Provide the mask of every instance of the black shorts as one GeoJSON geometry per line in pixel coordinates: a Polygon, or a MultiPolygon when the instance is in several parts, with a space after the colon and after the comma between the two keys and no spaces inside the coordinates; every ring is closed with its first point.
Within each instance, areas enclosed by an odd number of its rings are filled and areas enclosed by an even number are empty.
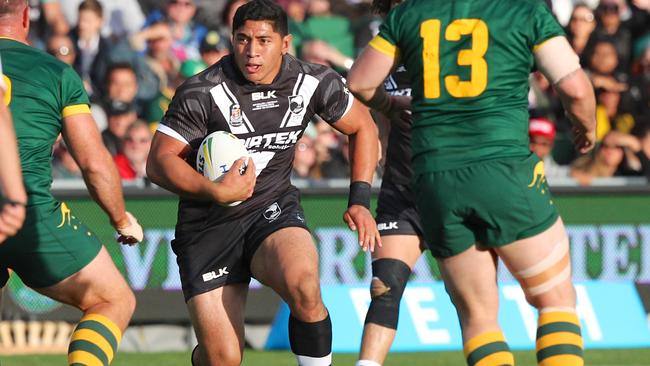
{"type": "Polygon", "coordinates": [[[423,238],[423,229],[420,221],[420,217],[416,209],[412,191],[409,185],[396,184],[385,180],[382,184],[378,199],[376,220],[379,232],[381,236],[397,235],[415,235],[423,238]]]}
{"type": "Polygon", "coordinates": [[[254,254],[264,239],[274,232],[287,227],[300,227],[308,230],[305,220],[304,212],[300,204],[300,194],[296,187],[292,187],[266,208],[251,213],[232,221],[208,226],[204,229],[195,233],[184,233],[172,241],[172,248],[177,257],[183,291],[186,303],[191,297],[229,284],[242,283],[247,283],[251,280],[250,263],[254,254]]]}

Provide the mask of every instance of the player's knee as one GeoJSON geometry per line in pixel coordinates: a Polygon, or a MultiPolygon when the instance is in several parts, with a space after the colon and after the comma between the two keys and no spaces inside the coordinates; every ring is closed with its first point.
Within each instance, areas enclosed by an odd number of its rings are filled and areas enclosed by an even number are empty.
{"type": "Polygon", "coordinates": [[[201,366],[239,366],[242,361],[242,350],[235,345],[228,345],[227,342],[218,347],[206,347],[204,350],[207,359],[201,360],[201,366]]]}
{"type": "Polygon", "coordinates": [[[320,289],[317,280],[308,277],[294,282],[289,288],[290,299],[288,300],[292,313],[302,319],[310,319],[319,316],[324,306],[320,294],[320,289]]]}
{"type": "Polygon", "coordinates": [[[389,258],[382,258],[372,262],[372,269],[373,277],[370,288],[370,292],[372,300],[366,318],[366,323],[372,323],[394,329],[397,328],[400,301],[402,296],[411,271],[410,267],[402,261],[389,258]]]}

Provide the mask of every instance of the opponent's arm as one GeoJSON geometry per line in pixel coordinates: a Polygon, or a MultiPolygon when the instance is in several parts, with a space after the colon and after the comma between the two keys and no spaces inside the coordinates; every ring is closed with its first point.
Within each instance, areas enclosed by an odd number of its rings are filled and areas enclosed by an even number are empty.
{"type": "Polygon", "coordinates": [[[365,252],[368,248],[373,252],[376,243],[381,246],[380,236],[373,218],[369,210],[370,206],[370,185],[377,165],[379,148],[378,143],[378,131],[367,108],[363,107],[358,101],[354,100],[351,108],[344,116],[332,125],[336,129],[349,136],[350,141],[349,145],[351,164],[351,189],[348,208],[344,215],[344,219],[352,230],[358,230],[359,242],[365,252]]]}
{"type": "Polygon", "coordinates": [[[87,188],[94,199],[109,216],[111,224],[121,236],[118,241],[127,244],[132,244],[143,240],[142,229],[135,218],[125,210],[121,181],[112,157],[104,145],[95,122],[90,113],[80,113],[64,117],[63,122],[62,134],[72,156],[81,169],[87,188]]]}
{"type": "Polygon", "coordinates": [[[539,69],[553,85],[559,95],[568,117],[574,125],[574,143],[580,152],[585,153],[593,149],[596,139],[596,120],[595,113],[596,107],[594,91],[591,82],[580,66],[578,57],[572,49],[565,37],[558,36],[546,41],[534,52],[535,59],[539,69]]]}
{"type": "Polygon", "coordinates": [[[14,235],[22,226],[25,216],[25,206],[27,201],[27,197],[23,183],[21,169],[16,140],[10,113],[6,105],[1,102],[4,96],[2,88],[0,90],[0,188],[4,197],[5,202],[0,208],[0,243],[10,236],[14,235]]]}
{"type": "Polygon", "coordinates": [[[366,105],[387,115],[396,107],[395,98],[388,95],[383,88],[383,82],[395,66],[396,59],[389,56],[381,52],[370,46],[367,46],[356,60],[347,76],[347,85],[350,90],[360,101],[366,105]]]}
{"type": "Polygon", "coordinates": [[[255,167],[252,159],[249,159],[245,174],[239,175],[241,165],[245,163],[243,159],[238,160],[219,182],[212,182],[192,168],[185,159],[190,152],[190,146],[161,132],[155,132],[147,162],[147,175],[151,181],[166,189],[185,197],[196,199],[216,201],[221,204],[226,204],[251,198],[255,184],[255,167]]]}

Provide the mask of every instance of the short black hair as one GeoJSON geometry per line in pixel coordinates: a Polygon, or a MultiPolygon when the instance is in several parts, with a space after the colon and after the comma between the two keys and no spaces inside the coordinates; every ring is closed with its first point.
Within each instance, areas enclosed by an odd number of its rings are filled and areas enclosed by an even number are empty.
{"type": "Polygon", "coordinates": [[[373,0],[372,4],[372,8],[375,13],[382,15],[386,15],[390,10],[392,1],[390,0],[373,0]]]}
{"type": "Polygon", "coordinates": [[[249,20],[258,21],[268,21],[273,23],[273,30],[279,33],[282,37],[288,35],[288,22],[286,12],[278,5],[274,2],[269,0],[253,0],[238,8],[234,16],[232,33],[233,32],[243,26],[245,22],[249,20]]]}

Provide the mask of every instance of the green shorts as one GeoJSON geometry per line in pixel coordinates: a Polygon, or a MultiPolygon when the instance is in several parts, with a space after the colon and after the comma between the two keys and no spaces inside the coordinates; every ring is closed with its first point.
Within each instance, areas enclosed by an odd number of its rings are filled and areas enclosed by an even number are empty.
{"type": "Polygon", "coordinates": [[[97,237],[72,214],[65,203],[47,207],[29,208],[23,228],[13,237],[0,245],[0,286],[5,286],[7,269],[13,270],[28,287],[39,288],[51,286],[79,271],[92,261],[97,255],[102,247],[97,237]]]}
{"type": "Polygon", "coordinates": [[[526,157],[492,160],[457,169],[421,174],[415,177],[416,200],[427,240],[435,257],[448,257],[461,253],[476,243],[483,247],[497,247],[539,234],[553,225],[559,216],[558,212],[553,203],[544,174],[544,166],[537,156],[532,154],[526,157]]]}

